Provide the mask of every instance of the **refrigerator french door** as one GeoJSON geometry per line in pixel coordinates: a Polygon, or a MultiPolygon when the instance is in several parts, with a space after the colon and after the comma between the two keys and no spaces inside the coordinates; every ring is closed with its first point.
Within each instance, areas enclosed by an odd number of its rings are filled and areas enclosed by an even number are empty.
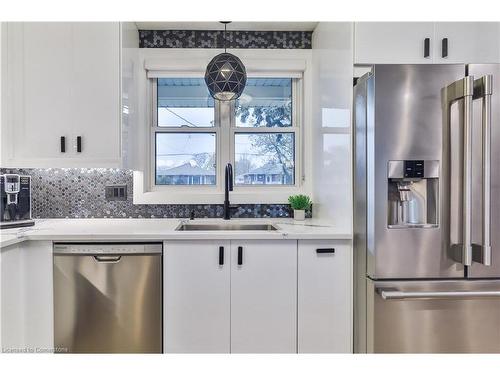
{"type": "Polygon", "coordinates": [[[354,90],[355,205],[354,210],[354,238],[356,268],[355,351],[362,352],[500,352],[500,167],[500,65],[457,65],[375,65],[371,73],[359,79],[354,90]]]}

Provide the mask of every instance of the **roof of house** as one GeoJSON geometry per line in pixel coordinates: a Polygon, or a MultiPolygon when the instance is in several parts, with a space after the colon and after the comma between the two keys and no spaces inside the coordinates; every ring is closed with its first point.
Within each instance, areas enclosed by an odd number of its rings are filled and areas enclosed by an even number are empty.
{"type": "Polygon", "coordinates": [[[260,167],[254,169],[246,173],[242,174],[243,176],[245,175],[266,174],[283,174],[283,171],[282,164],[272,163],[268,163],[260,167]]]}
{"type": "Polygon", "coordinates": [[[215,169],[205,169],[187,162],[187,163],[181,165],[176,167],[165,169],[160,167],[158,173],[160,175],[195,175],[197,176],[202,175],[207,176],[211,176],[215,175],[215,169]]]}

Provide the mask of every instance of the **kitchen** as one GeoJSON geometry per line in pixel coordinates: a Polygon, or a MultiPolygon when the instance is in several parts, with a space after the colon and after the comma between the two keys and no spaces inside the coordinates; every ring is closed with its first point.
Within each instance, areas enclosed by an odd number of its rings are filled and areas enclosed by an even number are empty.
{"type": "Polygon", "coordinates": [[[500,353],[500,286],[499,209],[500,101],[500,22],[231,22],[118,21],[112,22],[1,22],[1,166],[2,217],[0,264],[0,344],[3,353],[362,353],[500,353]]]}

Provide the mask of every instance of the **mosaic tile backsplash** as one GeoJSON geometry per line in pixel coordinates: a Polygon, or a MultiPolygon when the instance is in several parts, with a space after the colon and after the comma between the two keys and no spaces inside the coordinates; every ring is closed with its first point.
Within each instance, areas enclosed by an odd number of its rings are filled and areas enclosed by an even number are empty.
{"type": "MultiPolygon", "coordinates": [[[[13,173],[29,175],[32,177],[32,218],[187,218],[193,210],[196,218],[220,218],[223,214],[223,205],[213,204],[200,205],[182,204],[134,205],[132,201],[133,178],[131,170],[93,168],[62,168],[58,169],[0,169],[0,173],[13,173]],[[126,185],[128,194],[126,201],[108,201],[105,197],[105,185],[121,184],[126,185]]],[[[239,205],[239,209],[231,216],[235,218],[289,217],[291,211],[289,205],[283,204],[247,204],[239,205]]],[[[308,216],[312,216],[309,211],[308,216]]]]}
{"type": "MultiPolygon", "coordinates": [[[[139,44],[140,48],[224,48],[224,31],[218,30],[139,30],[139,44]]],[[[236,49],[240,48],[263,49],[312,49],[312,31],[227,31],[226,37],[227,41],[227,48],[236,49]]]]}

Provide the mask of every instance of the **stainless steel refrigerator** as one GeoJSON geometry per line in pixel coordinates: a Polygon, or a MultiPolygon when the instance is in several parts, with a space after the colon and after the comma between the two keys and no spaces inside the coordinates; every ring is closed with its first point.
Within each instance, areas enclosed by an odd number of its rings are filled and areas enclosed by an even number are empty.
{"type": "Polygon", "coordinates": [[[354,88],[354,236],[355,258],[355,352],[500,352],[500,65],[455,65],[374,65],[372,71],[359,79],[354,88]]]}

